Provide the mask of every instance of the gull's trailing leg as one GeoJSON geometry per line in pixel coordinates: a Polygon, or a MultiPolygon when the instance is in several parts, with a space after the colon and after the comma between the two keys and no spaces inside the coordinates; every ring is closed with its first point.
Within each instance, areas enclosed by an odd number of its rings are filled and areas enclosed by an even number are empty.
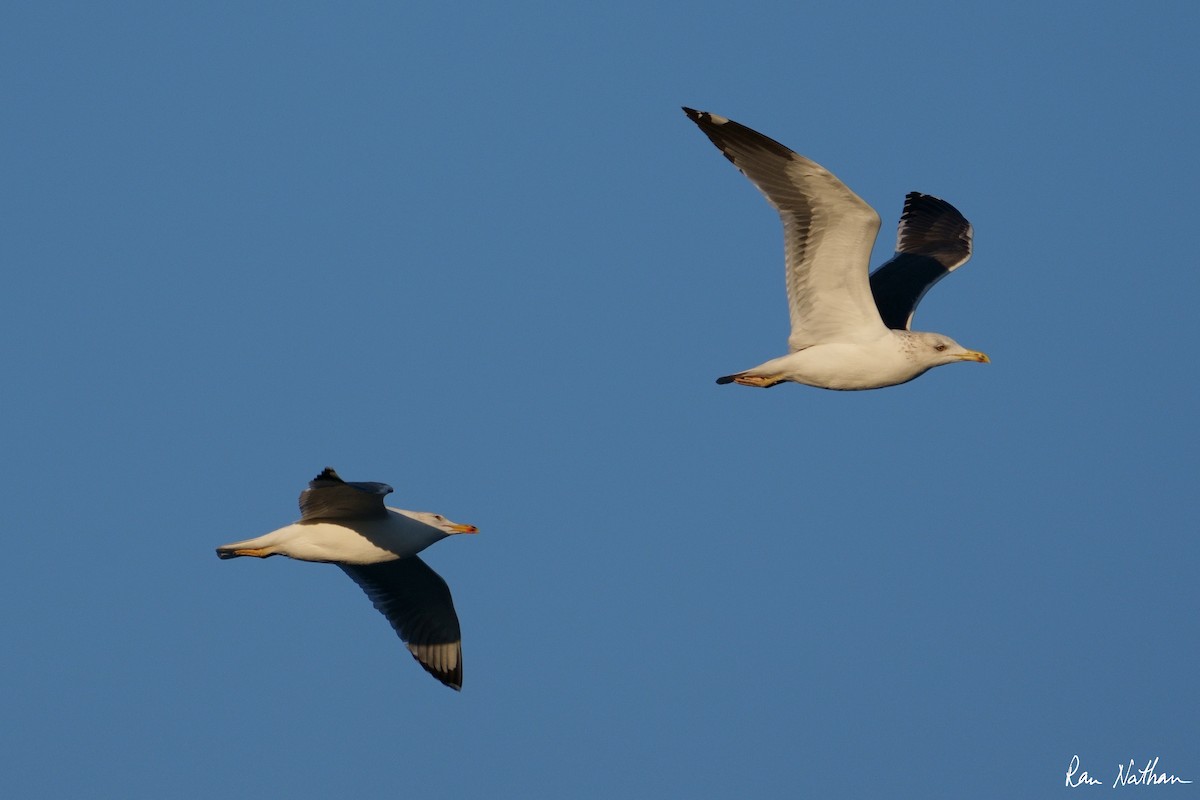
{"type": "Polygon", "coordinates": [[[745,373],[735,374],[736,375],[724,376],[716,380],[717,384],[722,385],[730,383],[761,388],[769,388],[785,381],[783,377],[773,375],[769,376],[753,375],[745,373]]]}
{"type": "Polygon", "coordinates": [[[217,552],[218,557],[222,559],[229,559],[244,556],[249,556],[261,558],[265,558],[275,554],[268,548],[233,548],[229,549],[219,548],[217,552]]]}

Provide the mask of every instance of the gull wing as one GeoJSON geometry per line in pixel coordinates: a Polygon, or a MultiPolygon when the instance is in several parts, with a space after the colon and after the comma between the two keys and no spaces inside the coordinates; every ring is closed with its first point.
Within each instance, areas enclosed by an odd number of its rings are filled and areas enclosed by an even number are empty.
{"type": "Polygon", "coordinates": [[[761,192],[780,214],[784,229],[787,289],[791,319],[790,351],[795,351],[824,341],[862,341],[879,337],[886,333],[872,297],[868,280],[869,257],[880,225],[879,215],[828,170],[756,131],[717,115],[684,108],[685,113],[761,192]]]}
{"type": "Polygon", "coordinates": [[[460,627],[448,586],[443,579],[416,555],[390,561],[366,565],[338,564],[364,591],[375,606],[388,620],[414,657],[424,669],[444,684],[460,691],[462,683],[462,660],[460,627]]]}
{"type": "Polygon", "coordinates": [[[938,198],[911,191],[906,197],[898,227],[896,255],[870,275],[870,285],[880,314],[886,327],[897,330],[910,330],[913,316],[920,301],[934,284],[968,261],[972,252],[973,227],[954,206],[938,198]]]}
{"type": "Polygon", "coordinates": [[[388,516],[383,497],[394,490],[388,484],[373,482],[345,482],[332,468],[328,467],[309,483],[309,487],[300,494],[299,501],[302,521],[325,519],[347,519],[381,517],[388,516]]]}

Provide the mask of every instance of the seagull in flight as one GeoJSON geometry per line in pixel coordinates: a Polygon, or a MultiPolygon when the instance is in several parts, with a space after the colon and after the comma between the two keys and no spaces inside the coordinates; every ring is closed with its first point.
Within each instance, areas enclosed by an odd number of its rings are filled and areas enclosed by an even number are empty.
{"type": "Polygon", "coordinates": [[[362,588],[424,669],[447,686],[459,691],[463,682],[460,626],[447,583],[415,554],[452,534],[477,533],[476,526],[455,523],[438,514],[385,507],[383,498],[394,490],[389,485],[375,482],[346,482],[331,468],[324,469],[299,496],[301,520],[261,536],[217,547],[216,551],[221,560],[247,556],[263,558],[280,554],[296,560],[336,564],[362,588]]]}
{"type": "Polygon", "coordinates": [[[935,282],[968,260],[971,253],[972,227],[950,203],[915,192],[908,195],[899,225],[897,255],[869,277],[869,259],[880,225],[879,214],[829,171],[766,136],[724,117],[684,107],[684,112],[777,209],[784,227],[787,290],[791,320],[788,354],[741,372],[716,379],[718,384],[731,383],[766,388],[788,381],[834,390],[865,390],[906,383],[936,366],[962,361],[990,362],[986,354],[965,348],[945,335],[911,330],[911,318],[921,298],[935,282]]]}

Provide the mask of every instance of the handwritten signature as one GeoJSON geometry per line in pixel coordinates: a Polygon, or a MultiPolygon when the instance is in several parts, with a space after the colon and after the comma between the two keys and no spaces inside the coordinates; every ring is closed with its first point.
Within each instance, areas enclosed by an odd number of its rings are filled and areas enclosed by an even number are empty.
{"type": "MultiPolygon", "coordinates": [[[[1117,775],[1111,787],[1132,785],[1189,784],[1193,781],[1180,778],[1173,774],[1161,773],[1157,771],[1159,758],[1155,757],[1147,761],[1146,766],[1139,770],[1135,767],[1134,759],[1130,759],[1128,765],[1118,764],[1117,775]]],[[[1084,786],[1103,785],[1102,781],[1090,775],[1086,770],[1080,772],[1080,760],[1078,755],[1073,755],[1065,775],[1065,786],[1069,788],[1084,786]]]]}

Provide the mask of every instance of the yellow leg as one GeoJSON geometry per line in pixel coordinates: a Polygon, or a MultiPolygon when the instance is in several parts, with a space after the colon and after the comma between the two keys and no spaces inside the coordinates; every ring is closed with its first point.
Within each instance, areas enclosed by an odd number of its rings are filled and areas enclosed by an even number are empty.
{"type": "Polygon", "coordinates": [[[782,377],[774,376],[739,375],[734,377],[734,381],[741,385],[751,386],[761,388],[769,388],[783,381],[782,377]]]}
{"type": "Polygon", "coordinates": [[[228,559],[243,556],[249,556],[261,558],[265,558],[275,554],[267,548],[247,548],[225,549],[218,548],[217,553],[220,559],[228,559]]]}

